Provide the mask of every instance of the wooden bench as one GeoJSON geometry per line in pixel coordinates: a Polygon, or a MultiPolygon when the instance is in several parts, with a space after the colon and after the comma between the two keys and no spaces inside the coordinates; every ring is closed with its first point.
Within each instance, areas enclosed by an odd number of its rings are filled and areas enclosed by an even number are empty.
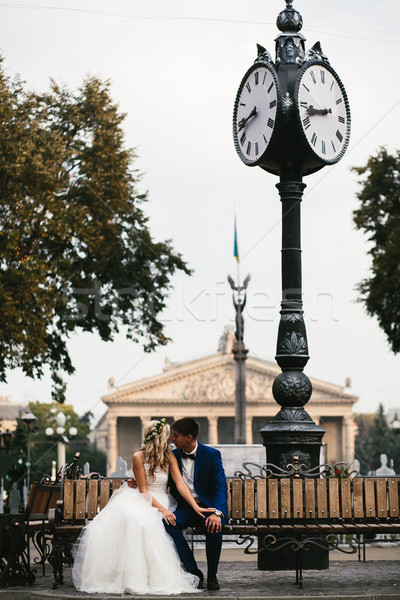
{"type": "Polygon", "coordinates": [[[330,551],[336,549],[348,553],[356,553],[364,538],[372,539],[377,534],[400,534],[399,502],[400,488],[400,477],[386,478],[354,477],[348,478],[322,477],[303,477],[297,472],[291,478],[284,475],[277,477],[272,474],[268,477],[254,476],[249,472],[240,477],[231,479],[228,483],[229,511],[229,523],[224,529],[224,534],[239,535],[238,544],[246,544],[245,553],[259,553],[265,551],[276,551],[288,546],[296,553],[296,581],[302,588],[302,554],[310,549],[313,545],[330,551]],[[339,546],[340,538],[345,535],[348,548],[339,546]],[[259,540],[258,548],[253,548],[255,537],[259,540]]]}
{"type": "Polygon", "coordinates": [[[60,497],[61,486],[53,482],[46,476],[39,482],[33,483],[24,513],[18,514],[9,514],[1,515],[0,528],[0,586],[32,584],[35,580],[35,571],[31,569],[30,552],[30,540],[32,539],[40,558],[35,557],[35,562],[42,564],[43,574],[45,576],[45,561],[49,554],[50,547],[48,543],[49,532],[48,527],[48,514],[50,509],[55,507],[60,497]]]}
{"type": "MultiPolygon", "coordinates": [[[[46,476],[39,482],[34,482],[29,495],[25,513],[25,519],[27,523],[29,536],[32,539],[34,546],[38,552],[39,558],[35,557],[34,562],[42,565],[42,575],[45,576],[45,564],[50,554],[51,550],[49,535],[49,529],[48,516],[50,510],[56,508],[57,504],[61,496],[61,487],[60,482],[53,482],[50,478],[46,476]]],[[[29,550],[28,545],[28,556],[30,559],[29,550]]]]}
{"type": "MultiPolygon", "coordinates": [[[[334,467],[324,466],[308,472],[299,464],[290,465],[285,471],[271,465],[260,467],[248,463],[237,477],[228,479],[228,523],[223,530],[224,535],[237,535],[237,543],[244,546],[244,552],[249,554],[276,550],[289,546],[296,554],[296,581],[302,588],[302,554],[314,545],[329,550],[338,549],[345,552],[355,553],[364,535],[370,538],[380,533],[400,534],[399,504],[400,478],[367,478],[359,477],[338,479],[330,476],[334,471],[334,467]],[[348,535],[349,548],[339,548],[339,535],[348,535]],[[254,466],[258,468],[258,473],[253,475],[254,466]],[[257,537],[258,549],[253,545],[257,537]]],[[[54,571],[54,587],[63,583],[63,560],[72,563],[71,548],[87,520],[91,520],[107,503],[113,491],[122,485],[123,480],[99,477],[95,479],[64,480],[62,488],[62,498],[57,509],[50,511],[49,521],[52,528],[53,544],[51,559],[54,571]]]]}

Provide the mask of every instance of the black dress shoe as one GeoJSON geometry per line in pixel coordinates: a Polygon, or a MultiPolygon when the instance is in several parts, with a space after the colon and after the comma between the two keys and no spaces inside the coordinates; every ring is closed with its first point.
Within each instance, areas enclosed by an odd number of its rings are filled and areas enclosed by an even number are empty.
{"type": "Polygon", "coordinates": [[[192,574],[198,577],[199,579],[198,586],[197,584],[197,589],[204,589],[204,576],[202,572],[198,568],[190,572],[192,574]]]}
{"type": "Polygon", "coordinates": [[[210,590],[215,591],[220,589],[218,581],[216,576],[212,576],[207,578],[207,590],[210,590]]]}

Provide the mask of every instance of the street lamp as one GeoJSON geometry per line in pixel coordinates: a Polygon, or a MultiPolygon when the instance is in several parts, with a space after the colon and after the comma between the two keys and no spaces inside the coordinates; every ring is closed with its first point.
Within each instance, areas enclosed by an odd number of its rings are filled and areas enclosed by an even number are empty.
{"type": "Polygon", "coordinates": [[[26,462],[27,470],[27,488],[29,493],[30,485],[30,469],[31,465],[30,460],[30,454],[31,434],[34,433],[34,435],[38,431],[37,427],[34,427],[33,424],[38,419],[30,410],[26,410],[21,416],[21,420],[27,425],[28,434],[27,449],[27,464],[26,462]]]}
{"type": "Polygon", "coordinates": [[[7,427],[6,431],[1,433],[0,436],[0,450],[5,450],[8,454],[11,442],[13,435],[13,434],[7,427]]]}
{"type": "MultiPolygon", "coordinates": [[[[63,434],[67,432],[65,425],[67,418],[65,414],[60,411],[56,416],[56,425],[55,430],[51,427],[47,427],[45,431],[46,435],[50,437],[57,433],[58,437],[57,442],[57,465],[59,471],[66,463],[66,445],[69,441],[67,436],[63,434]]],[[[77,431],[76,427],[69,427],[68,432],[69,436],[73,437],[77,435],[78,431],[77,431]]]]}

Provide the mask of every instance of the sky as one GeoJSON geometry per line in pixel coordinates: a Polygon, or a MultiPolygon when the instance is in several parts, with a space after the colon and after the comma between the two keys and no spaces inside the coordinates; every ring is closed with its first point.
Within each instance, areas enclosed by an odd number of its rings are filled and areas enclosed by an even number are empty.
{"type": "MultiPolygon", "coordinates": [[[[69,349],[76,372],[68,378],[67,400],[80,415],[89,410],[98,418],[107,409],[100,398],[107,393],[109,377],[119,385],[161,372],[166,358],[175,363],[214,353],[225,325],[233,325],[234,313],[227,275],[238,276],[233,253],[234,208],[237,203],[241,279],[250,274],[245,320],[245,343],[254,356],[274,361],[280,304],[281,208],[274,175],[243,165],[236,154],[232,139],[232,111],[237,88],[256,56],[256,42],[275,55],[276,17],[285,6],[284,0],[191,0],[151,0],[145,3],[134,0],[27,0],[23,2],[0,2],[0,46],[8,76],[19,74],[34,91],[48,90],[50,78],[77,90],[86,76],[95,75],[111,80],[111,95],[126,115],[124,126],[127,147],[135,147],[138,155],[136,166],[144,173],[140,189],[149,191],[149,201],[145,208],[155,240],[170,239],[193,270],[193,276],[175,275],[166,311],[161,315],[171,342],[150,355],[121,335],[107,344],[90,334],[77,334],[70,338],[69,349]]],[[[340,162],[304,179],[307,185],[302,204],[303,295],[310,359],[304,371],[311,377],[343,386],[347,377],[352,380],[352,392],[358,396],[356,412],[374,412],[381,401],[387,411],[400,406],[399,357],[392,354],[382,331],[357,300],[356,284],[369,275],[368,239],[354,228],[351,214],[357,207],[358,179],[351,166],[360,166],[384,144],[390,152],[397,148],[400,125],[400,84],[395,65],[400,43],[400,13],[398,0],[294,0],[294,7],[302,13],[307,50],[318,40],[348,92],[352,116],[352,130],[349,148],[340,162]]],[[[36,382],[16,370],[9,373],[7,384],[0,384],[0,396],[10,396],[15,403],[50,402],[51,381],[48,375],[36,382]]]]}

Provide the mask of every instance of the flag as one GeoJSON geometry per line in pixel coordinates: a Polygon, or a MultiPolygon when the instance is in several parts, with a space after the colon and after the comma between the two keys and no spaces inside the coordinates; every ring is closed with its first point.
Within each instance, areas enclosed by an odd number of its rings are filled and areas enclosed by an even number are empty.
{"type": "Polygon", "coordinates": [[[235,211],[234,231],[234,256],[239,264],[240,261],[239,256],[238,242],[237,235],[237,215],[235,211]]]}

